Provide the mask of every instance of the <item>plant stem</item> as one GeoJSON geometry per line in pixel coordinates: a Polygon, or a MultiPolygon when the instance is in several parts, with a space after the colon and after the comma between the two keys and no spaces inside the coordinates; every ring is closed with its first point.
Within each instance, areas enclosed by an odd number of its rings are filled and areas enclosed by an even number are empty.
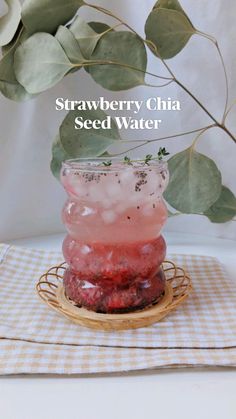
{"type": "Polygon", "coordinates": [[[179,86],[195,101],[213,121],[218,127],[220,124],[216,119],[206,108],[194,94],[184,85],[177,79],[175,78],[174,80],[178,86],[179,84],[179,86]]]}
{"type": "MultiPolygon", "coordinates": [[[[168,65],[165,60],[164,60],[159,56],[158,56],[161,60],[164,66],[165,66],[169,73],[172,77],[174,82],[178,85],[194,100],[213,121],[215,126],[216,126],[225,131],[236,144],[236,139],[234,135],[226,128],[224,124],[225,120],[225,115],[227,115],[228,97],[229,96],[228,91],[229,90],[228,86],[228,79],[223,57],[220,50],[216,40],[212,37],[209,35],[198,32],[203,36],[203,35],[208,39],[212,41],[216,46],[221,58],[225,74],[226,84],[226,88],[227,92],[226,97],[226,102],[225,111],[223,116],[223,120],[220,124],[216,119],[190,90],[177,79],[171,69],[168,65]]],[[[154,53],[156,56],[158,52],[156,47],[153,43],[148,41],[150,45],[151,51],[152,49],[154,53]]]]}
{"type": "Polygon", "coordinates": [[[221,51],[217,42],[215,44],[219,54],[222,64],[224,72],[225,77],[226,89],[226,98],[224,111],[222,120],[222,124],[224,124],[225,120],[225,116],[227,112],[228,105],[229,99],[229,85],[227,73],[225,64],[221,51]]]}
{"type": "Polygon", "coordinates": [[[196,33],[201,36],[211,41],[215,46],[218,52],[222,65],[224,73],[226,89],[226,95],[225,106],[223,114],[222,124],[224,124],[228,106],[229,98],[229,84],[227,72],[224,60],[218,43],[216,39],[213,37],[203,32],[199,31],[196,32],[196,33]]]}
{"type": "Polygon", "coordinates": [[[191,91],[189,91],[187,87],[183,85],[180,81],[175,78],[174,81],[198,104],[213,121],[217,127],[221,129],[228,134],[231,139],[236,143],[236,139],[234,135],[226,128],[224,124],[217,121],[216,119],[206,108],[195,96],[191,91]]]}
{"type": "Polygon", "coordinates": [[[145,83],[145,86],[155,88],[160,88],[165,87],[169,85],[175,81],[172,79],[167,82],[161,85],[153,85],[149,83],[145,83]]]}
{"type": "Polygon", "coordinates": [[[225,115],[225,117],[223,122],[224,124],[227,117],[232,110],[233,108],[236,104],[236,100],[234,100],[230,107],[228,109],[225,115]]]}
{"type": "MultiPolygon", "coordinates": [[[[85,2],[84,3],[85,5],[107,15],[117,20],[128,29],[133,33],[148,46],[152,48],[154,47],[156,50],[156,48],[152,42],[152,41],[144,39],[139,33],[126,22],[121,19],[121,18],[117,16],[107,9],[104,8],[93,4],[89,4],[85,2]]],[[[160,78],[166,78],[160,76],[160,78]]]]}
{"type": "MultiPolygon", "coordinates": [[[[145,73],[151,76],[173,81],[187,93],[202,109],[209,117],[214,123],[214,125],[221,129],[228,134],[231,139],[236,143],[236,138],[228,129],[224,124],[227,111],[229,91],[229,86],[227,74],[225,65],[222,54],[220,50],[219,46],[215,38],[211,36],[200,31],[196,31],[197,34],[204,37],[213,42],[217,49],[223,66],[225,76],[226,86],[226,102],[225,109],[222,122],[217,121],[216,119],[192,92],[176,78],[170,67],[167,64],[158,54],[157,48],[152,42],[148,40],[144,40],[133,28],[121,19],[108,10],[98,6],[86,3],[84,4],[87,6],[93,8],[117,20],[138,36],[145,43],[153,50],[154,54],[158,56],[168,71],[172,78],[168,78],[156,75],[152,73],[147,72],[145,73]]],[[[126,66],[121,64],[110,62],[110,64],[122,65],[122,66],[138,71],[143,71],[139,69],[132,68],[131,66],[126,66]]]]}
{"type": "Polygon", "coordinates": [[[92,4],[91,4],[84,2],[84,5],[88,7],[92,8],[109,16],[117,20],[123,25],[127,27],[127,28],[138,36],[140,37],[140,35],[130,26],[126,23],[120,18],[115,15],[110,11],[109,10],[99,6],[92,4]]]}
{"type": "Polygon", "coordinates": [[[224,126],[226,125],[220,124],[217,126],[222,129],[225,133],[227,133],[232,140],[236,143],[236,139],[234,135],[227,129],[228,128],[224,126]]]}
{"type": "MultiPolygon", "coordinates": [[[[83,66],[100,65],[115,65],[141,72],[147,74],[156,78],[163,78],[169,80],[170,82],[174,82],[178,85],[196,102],[209,117],[214,123],[214,125],[218,127],[228,134],[232,140],[236,143],[236,139],[234,135],[227,129],[224,124],[219,122],[207,109],[193,93],[184,85],[176,78],[172,71],[163,59],[162,61],[170,73],[173,78],[168,78],[159,76],[153,73],[148,72],[143,70],[129,65],[116,62],[112,61],[99,61],[101,60],[93,61],[89,61],[89,60],[82,64],[83,66]]],[[[75,64],[71,67],[74,67],[81,66],[81,62],[79,65],[75,64]]],[[[157,86],[160,87],[162,86],[157,86]]]]}
{"type": "MultiPolygon", "coordinates": [[[[172,78],[168,77],[160,76],[155,74],[127,64],[109,60],[87,60],[82,63],[74,64],[71,65],[72,68],[75,67],[89,66],[96,65],[115,65],[129,69],[149,75],[153,77],[165,80],[169,80],[167,81],[171,82],[175,81],[172,78]]],[[[160,87],[162,86],[157,86],[160,87]]]]}
{"type": "Polygon", "coordinates": [[[149,140],[120,140],[119,143],[138,142],[142,143],[140,144],[139,144],[125,151],[125,152],[114,154],[111,156],[119,156],[125,154],[129,152],[137,149],[141,147],[152,143],[169,139],[173,139],[178,137],[182,137],[188,135],[199,132],[203,132],[203,130],[205,131],[216,126],[217,125],[214,124],[201,128],[189,131],[182,133],[176,134],[169,136],[162,137],[157,139],[149,140]]]}
{"type": "MultiPolygon", "coordinates": [[[[194,149],[197,142],[202,135],[207,131],[208,131],[209,127],[204,128],[201,132],[200,131],[194,140],[191,146],[192,151],[194,149]]],[[[214,128],[216,125],[213,125],[214,128]]]]}

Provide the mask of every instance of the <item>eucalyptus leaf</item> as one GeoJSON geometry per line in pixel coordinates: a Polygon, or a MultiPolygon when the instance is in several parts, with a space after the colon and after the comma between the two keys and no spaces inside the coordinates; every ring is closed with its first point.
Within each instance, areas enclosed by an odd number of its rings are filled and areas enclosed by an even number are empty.
{"type": "Polygon", "coordinates": [[[52,146],[52,158],[50,166],[52,172],[55,177],[59,180],[60,178],[60,174],[62,163],[66,160],[70,158],[70,157],[65,151],[62,146],[60,138],[60,134],[58,134],[55,139],[52,146]]]}
{"type": "Polygon", "coordinates": [[[182,214],[180,213],[174,213],[169,210],[168,211],[168,218],[171,218],[177,216],[182,214]]]}
{"type": "Polygon", "coordinates": [[[147,59],[146,50],[143,41],[136,35],[130,32],[123,31],[119,32],[109,32],[101,37],[94,52],[91,57],[91,60],[102,62],[111,61],[118,64],[105,64],[93,65],[89,67],[89,71],[93,79],[104,88],[114,91],[125,90],[141,85],[145,85],[145,81],[144,81],[147,63],[147,59]]]}
{"type": "Polygon", "coordinates": [[[72,67],[72,66],[59,42],[52,35],[45,33],[37,33],[29,38],[16,50],[14,64],[16,77],[20,84],[31,94],[38,93],[44,91],[58,83],[72,67]]]}
{"type": "Polygon", "coordinates": [[[13,47],[14,47],[21,37],[22,33],[25,33],[26,31],[23,27],[22,23],[20,22],[14,36],[10,42],[6,45],[2,46],[1,51],[3,56],[7,54],[12,48],[13,47]]]}
{"type": "Polygon", "coordinates": [[[172,58],[178,54],[186,45],[192,35],[196,33],[195,29],[187,17],[184,13],[176,10],[156,7],[151,12],[147,20],[145,27],[145,31],[147,40],[151,41],[156,46],[157,50],[157,54],[163,59],[168,59],[172,58]]]}
{"type": "Polygon", "coordinates": [[[60,128],[60,136],[62,145],[66,153],[67,153],[72,157],[95,157],[100,155],[106,151],[108,147],[116,141],[120,139],[119,131],[115,122],[111,118],[111,128],[107,129],[93,129],[95,128],[87,129],[83,128],[78,130],[75,129],[75,120],[77,117],[86,120],[88,119],[92,121],[96,120],[103,121],[107,118],[106,113],[99,109],[97,110],[92,110],[80,111],[78,110],[69,112],[63,122],[60,128]]]}
{"type": "Polygon", "coordinates": [[[175,10],[181,12],[183,12],[183,9],[178,0],[158,0],[155,4],[153,8],[153,10],[157,9],[158,8],[162,8],[175,10]]]}
{"type": "Polygon", "coordinates": [[[30,34],[37,32],[46,32],[54,34],[56,31],[59,25],[63,25],[69,22],[74,16],[79,8],[84,4],[83,0],[25,0],[23,4],[22,11],[22,18],[24,26],[25,26],[30,34]]]}
{"type": "Polygon", "coordinates": [[[0,81],[0,92],[7,98],[14,101],[19,102],[23,102],[31,99],[34,98],[34,95],[30,95],[18,82],[12,83],[13,82],[0,81]]]}
{"type": "MultiPolygon", "coordinates": [[[[76,154],[73,154],[69,155],[64,149],[61,142],[60,135],[59,133],[58,133],[53,143],[52,148],[52,157],[51,161],[50,166],[51,171],[55,177],[59,180],[60,180],[60,174],[63,162],[69,159],[75,158],[79,158],[80,157],[80,153],[76,154]]],[[[106,157],[106,158],[110,157],[109,153],[105,151],[105,152],[93,157],[106,157]]]]}
{"type": "Polygon", "coordinates": [[[28,39],[28,34],[25,29],[22,29],[18,36],[14,41],[14,42],[10,43],[11,47],[6,49],[6,52],[0,62],[0,80],[5,81],[11,82],[15,82],[16,80],[14,70],[14,55],[16,50],[24,41],[28,39]]]}
{"type": "Polygon", "coordinates": [[[180,4],[178,0],[158,0],[154,6],[153,9],[154,10],[158,8],[168,9],[175,10],[183,14],[188,20],[192,26],[193,26],[191,21],[180,4]]]}
{"type": "Polygon", "coordinates": [[[192,213],[200,214],[207,210],[212,205],[216,202],[220,195],[222,187],[221,178],[221,174],[213,160],[197,152],[191,147],[173,156],[168,162],[170,174],[170,181],[164,196],[168,203],[174,208],[183,213],[191,214],[192,213]]]}
{"type": "Polygon", "coordinates": [[[59,26],[55,36],[56,38],[59,42],[65,52],[71,63],[77,64],[78,63],[82,64],[85,60],[80,49],[79,43],[78,43],[73,34],[69,29],[64,26],[59,26]]]}
{"type": "Polygon", "coordinates": [[[210,220],[213,223],[224,223],[232,220],[236,215],[236,198],[235,196],[227,187],[223,186],[222,189],[220,196],[216,202],[206,211],[204,213],[210,220]]]}
{"type": "Polygon", "coordinates": [[[27,39],[28,35],[25,30],[21,30],[21,32],[14,41],[10,43],[11,47],[5,50],[5,54],[2,58],[0,62],[0,90],[4,96],[11,100],[18,101],[24,101],[32,98],[33,96],[29,94],[19,82],[17,81],[14,70],[14,56],[16,49],[23,41],[27,39]]]}
{"type": "Polygon", "coordinates": [[[154,4],[153,10],[160,8],[167,9],[169,9],[177,11],[181,13],[191,22],[184,10],[180,4],[178,0],[158,0],[155,5],[154,4]]]}
{"type": "MultiPolygon", "coordinates": [[[[108,25],[104,23],[100,22],[92,22],[94,21],[88,23],[88,24],[97,34],[101,34],[100,35],[109,30],[109,31],[113,32],[115,30],[108,25]]],[[[90,69],[89,66],[85,66],[84,68],[86,72],[90,73],[90,69]]],[[[99,37],[98,41],[100,39],[99,37]]],[[[91,58],[90,56],[89,58],[91,58]]]]}
{"type": "Polygon", "coordinates": [[[90,22],[88,22],[88,24],[93,30],[94,31],[98,34],[101,34],[108,30],[113,31],[114,31],[114,29],[110,29],[112,28],[108,25],[102,22],[92,21],[90,22]]]}
{"type": "Polygon", "coordinates": [[[7,13],[1,17],[0,18],[0,46],[2,46],[6,45],[11,41],[15,34],[19,25],[21,17],[21,5],[19,1],[20,0],[5,0],[6,4],[7,2],[8,9],[7,13]]]}
{"type": "Polygon", "coordinates": [[[70,31],[74,34],[75,38],[78,42],[80,46],[82,52],[84,56],[88,59],[89,59],[93,52],[96,47],[101,35],[94,31],[88,23],[83,20],[80,16],[77,16],[73,23],[72,23],[70,27],[70,31]]]}

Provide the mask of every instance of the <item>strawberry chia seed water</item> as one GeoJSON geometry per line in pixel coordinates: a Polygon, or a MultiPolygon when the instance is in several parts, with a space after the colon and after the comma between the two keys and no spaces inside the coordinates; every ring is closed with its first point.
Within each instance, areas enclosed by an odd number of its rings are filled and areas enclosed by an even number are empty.
{"type": "Polygon", "coordinates": [[[111,313],[124,312],[142,308],[157,301],[163,293],[165,288],[165,279],[161,268],[166,252],[165,242],[161,234],[161,230],[167,219],[167,210],[162,198],[163,193],[167,185],[169,176],[166,163],[153,161],[148,165],[140,162],[130,165],[114,160],[111,166],[104,166],[102,160],[98,159],[94,160],[78,159],[64,162],[61,174],[61,181],[68,195],[68,199],[63,210],[63,220],[68,232],[63,244],[63,253],[68,266],[64,276],[64,284],[67,297],[78,305],[95,311],[111,313]]]}

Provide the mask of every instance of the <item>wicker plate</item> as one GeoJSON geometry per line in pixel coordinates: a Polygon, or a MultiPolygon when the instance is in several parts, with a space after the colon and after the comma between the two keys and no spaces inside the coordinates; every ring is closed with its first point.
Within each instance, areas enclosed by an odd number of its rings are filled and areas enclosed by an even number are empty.
{"type": "Polygon", "coordinates": [[[82,308],[77,307],[65,295],[63,284],[63,274],[66,267],[66,263],[50,268],[40,279],[36,286],[37,293],[43,301],[47,303],[50,307],[69,319],[73,322],[86,327],[103,330],[121,330],[138,328],[148,326],[160,320],[171,312],[187,298],[192,288],[190,279],[183,269],[176,266],[173,262],[165,261],[163,264],[163,269],[166,277],[167,283],[164,295],[157,303],[142,310],[123,314],[104,314],[98,313],[82,308]]]}

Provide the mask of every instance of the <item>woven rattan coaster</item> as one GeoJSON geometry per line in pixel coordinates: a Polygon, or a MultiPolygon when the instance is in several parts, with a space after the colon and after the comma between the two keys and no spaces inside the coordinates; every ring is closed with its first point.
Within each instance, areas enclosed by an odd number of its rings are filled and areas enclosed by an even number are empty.
{"type": "Polygon", "coordinates": [[[177,267],[173,262],[165,261],[163,264],[163,269],[167,282],[165,292],[161,299],[155,304],[144,309],[133,312],[121,314],[107,314],[97,313],[77,306],[65,296],[63,284],[63,275],[67,265],[63,264],[51,268],[40,278],[36,286],[37,293],[43,301],[47,303],[50,307],[69,319],[73,322],[83,326],[99,330],[118,330],[133,329],[148,326],[159,321],[176,308],[187,298],[192,288],[191,284],[191,280],[182,268],[177,267]]]}

